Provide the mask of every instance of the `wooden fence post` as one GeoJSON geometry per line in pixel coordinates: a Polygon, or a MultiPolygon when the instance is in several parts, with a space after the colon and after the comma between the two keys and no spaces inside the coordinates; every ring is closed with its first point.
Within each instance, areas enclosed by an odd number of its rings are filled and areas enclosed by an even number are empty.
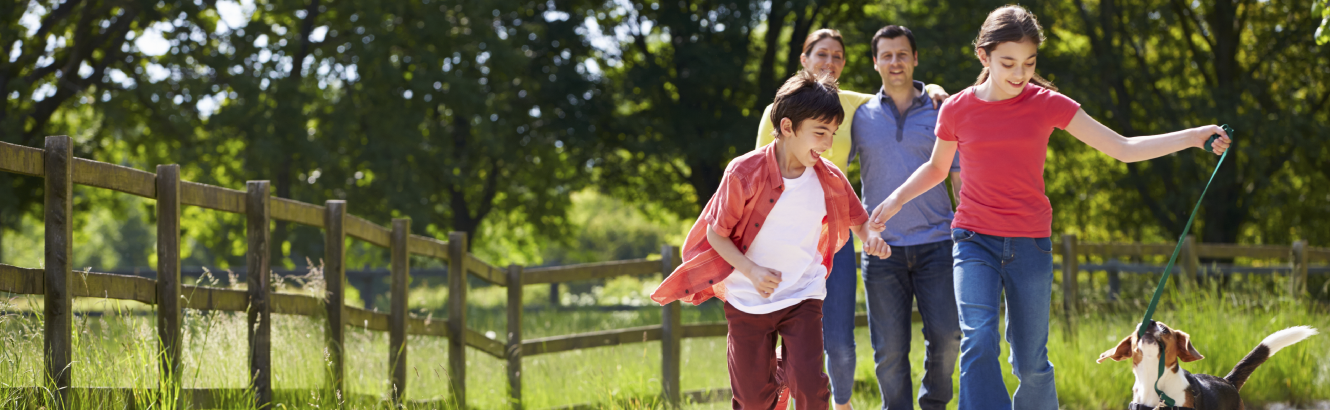
{"type": "Polygon", "coordinates": [[[1120,288],[1120,262],[1118,258],[1111,258],[1108,262],[1107,278],[1109,287],[1108,298],[1111,301],[1117,301],[1119,296],[1120,288]]]}
{"type": "MultiPolygon", "coordinates": [[[[365,291],[363,296],[362,294],[363,309],[368,310],[374,310],[374,305],[373,307],[375,291],[374,287],[375,279],[373,275],[365,275],[365,291]]],[[[364,270],[368,272],[368,269],[364,270]]]]}
{"type": "Polygon", "coordinates": [[[521,325],[523,310],[523,284],[522,280],[523,266],[514,264],[508,267],[507,276],[508,310],[507,325],[508,330],[506,351],[507,359],[507,370],[510,392],[511,406],[512,410],[522,410],[521,393],[521,360],[522,356],[521,345],[521,325]]]}
{"type": "Polygon", "coordinates": [[[393,404],[398,407],[402,404],[406,387],[407,348],[406,341],[409,269],[409,236],[411,219],[398,218],[393,220],[391,242],[390,320],[390,373],[393,404]]]}
{"type": "Polygon", "coordinates": [[[43,155],[45,179],[44,202],[44,265],[44,332],[45,380],[53,400],[50,404],[52,409],[64,409],[70,407],[72,339],[72,301],[70,284],[72,277],[72,191],[73,181],[72,168],[73,160],[71,139],[67,136],[48,136],[45,140],[45,149],[43,155]]]}
{"type": "MultiPolygon", "coordinates": [[[[675,301],[664,306],[662,314],[662,392],[668,406],[678,408],[683,400],[680,389],[681,369],[681,344],[682,334],[681,311],[681,301],[675,301]]],[[[675,248],[669,245],[663,245],[661,252],[661,271],[666,277],[674,271],[674,260],[675,248]]]]}
{"type": "Polygon", "coordinates": [[[271,307],[269,303],[270,281],[270,216],[269,181],[248,181],[246,201],[247,238],[248,246],[246,254],[247,266],[248,326],[247,326],[250,351],[250,377],[255,397],[255,406],[260,409],[270,409],[272,401],[271,328],[271,307]]]}
{"type": "Polygon", "coordinates": [[[1075,336],[1075,318],[1079,299],[1077,281],[1079,269],[1077,255],[1077,238],[1075,234],[1063,234],[1062,243],[1063,299],[1063,314],[1067,332],[1065,336],[1069,340],[1075,336]]]}
{"type": "Polygon", "coordinates": [[[1293,268],[1292,277],[1290,283],[1290,290],[1293,296],[1298,297],[1305,295],[1307,290],[1306,287],[1308,280],[1308,270],[1307,240],[1297,240],[1292,245],[1292,256],[1293,268]]]}
{"type": "Polygon", "coordinates": [[[1182,264],[1185,266],[1185,271],[1187,277],[1185,281],[1179,281],[1179,283],[1187,283],[1179,287],[1180,289],[1186,286],[1191,286],[1199,283],[1201,277],[1199,271],[1199,254],[1197,248],[1196,240],[1194,235],[1188,235],[1185,239],[1183,255],[1184,259],[1182,264]]]}
{"type": "Polygon", "coordinates": [[[449,361],[450,382],[455,406],[460,409],[466,409],[466,361],[465,354],[466,322],[465,318],[466,308],[467,276],[466,265],[468,255],[467,250],[467,234],[463,232],[450,232],[448,245],[449,259],[448,279],[449,283],[448,301],[449,361]]]}
{"type": "Polygon", "coordinates": [[[169,393],[164,391],[162,396],[174,400],[176,408],[183,408],[181,377],[182,326],[180,248],[180,177],[178,165],[159,165],[156,170],[157,252],[157,272],[156,289],[160,371],[164,388],[169,389],[169,393]]]}
{"type": "Polygon", "coordinates": [[[345,397],[345,325],[345,241],[346,237],[345,222],[347,211],[345,200],[326,200],[325,205],[325,249],[324,274],[326,293],[325,305],[327,317],[327,326],[325,332],[325,340],[331,367],[329,385],[334,394],[334,399],[345,397]]]}

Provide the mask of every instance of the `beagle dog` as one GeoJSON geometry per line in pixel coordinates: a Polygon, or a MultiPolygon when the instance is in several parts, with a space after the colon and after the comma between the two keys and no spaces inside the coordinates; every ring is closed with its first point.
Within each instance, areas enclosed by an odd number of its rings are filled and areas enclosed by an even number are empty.
{"type": "Polygon", "coordinates": [[[1156,409],[1241,410],[1245,408],[1238,392],[1254,370],[1281,349],[1318,333],[1315,329],[1305,326],[1293,327],[1276,332],[1266,338],[1235,366],[1231,372],[1223,378],[1202,374],[1194,374],[1181,369],[1178,362],[1191,362],[1204,358],[1193,345],[1187,333],[1172,329],[1162,323],[1152,321],[1137,341],[1136,332],[1125,338],[1115,347],[1106,351],[1099,356],[1097,363],[1110,359],[1118,362],[1130,357],[1135,380],[1130,410],[1156,409]],[[1175,407],[1164,406],[1155,386],[1175,401],[1175,407]],[[1164,361],[1165,369],[1161,377],[1158,372],[1160,359],[1164,361]]]}

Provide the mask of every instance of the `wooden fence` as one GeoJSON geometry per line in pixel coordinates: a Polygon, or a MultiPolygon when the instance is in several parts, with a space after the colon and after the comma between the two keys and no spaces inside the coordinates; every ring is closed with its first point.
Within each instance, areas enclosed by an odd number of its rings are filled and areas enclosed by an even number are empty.
{"type": "MultiPolygon", "coordinates": [[[[446,241],[410,234],[410,219],[394,219],[388,228],[347,213],[347,201],[330,200],[321,206],[270,196],[268,181],[248,181],[245,192],[181,180],[178,165],[160,165],[154,173],[73,157],[71,140],[64,136],[46,137],[45,150],[0,143],[0,171],[45,178],[45,270],[0,265],[0,291],[44,296],[45,377],[53,396],[50,408],[65,409],[70,399],[72,297],[93,297],[136,301],[157,306],[161,374],[174,386],[180,386],[182,308],[248,313],[251,390],[257,407],[270,409],[273,399],[271,352],[271,313],[327,317],[325,338],[332,368],[329,387],[342,395],[345,373],[343,342],[345,325],[389,332],[390,393],[393,403],[400,403],[407,387],[407,334],[448,338],[451,402],[466,409],[466,347],[506,361],[512,408],[522,409],[521,367],[523,357],[622,344],[661,341],[662,356],[662,391],[665,402],[677,406],[686,397],[694,401],[725,400],[728,390],[681,392],[681,339],[725,336],[725,322],[682,325],[679,301],[663,307],[662,324],[535,339],[522,339],[522,286],[671,272],[680,262],[677,249],[664,244],[659,261],[644,259],[525,269],[521,266],[495,267],[466,252],[467,236],[453,231],[446,241]],[[72,188],[74,184],[103,188],[157,200],[157,279],[101,273],[81,273],[76,281],[72,264],[72,188]],[[247,215],[247,290],[238,290],[182,285],[180,278],[180,214],[183,205],[247,215]],[[269,225],[275,219],[324,229],[326,298],[272,292],[266,272],[270,271],[269,225]],[[386,314],[345,305],[345,240],[348,236],[391,251],[390,311],[386,314]],[[434,258],[448,262],[448,318],[440,322],[408,317],[406,309],[410,254],[434,258]],[[465,273],[508,289],[507,341],[495,341],[467,327],[464,315],[468,287],[465,273]]],[[[1197,245],[1189,241],[1184,264],[1187,278],[1196,276],[1198,257],[1292,258],[1296,292],[1304,291],[1308,261],[1330,262],[1330,249],[1307,247],[1305,241],[1286,246],[1197,245]]],[[[1078,256],[1142,256],[1171,254],[1172,245],[1078,244],[1074,236],[1063,236],[1063,273],[1076,278],[1078,256]]],[[[203,408],[218,389],[185,389],[180,398],[203,408]]],[[[1074,309],[1077,292],[1075,280],[1063,280],[1067,307],[1074,309]]],[[[865,326],[868,319],[862,314],[856,317],[856,326],[865,326]]]]}
{"type": "MultiPolygon", "coordinates": [[[[390,229],[347,213],[346,200],[329,200],[322,206],[270,196],[268,181],[248,181],[245,192],[180,180],[179,165],[161,165],[155,173],[73,157],[71,140],[66,136],[46,137],[45,150],[0,143],[0,171],[45,178],[45,270],[0,265],[0,292],[44,295],[44,375],[52,396],[51,408],[67,408],[70,400],[72,297],[94,297],[136,301],[157,306],[161,373],[172,386],[180,386],[182,308],[248,313],[251,390],[258,408],[270,408],[273,400],[271,349],[271,314],[327,317],[325,336],[332,372],[328,386],[345,398],[344,328],[348,325],[389,332],[390,394],[394,403],[401,403],[407,384],[407,334],[448,338],[451,403],[466,408],[465,348],[469,347],[507,362],[513,408],[521,408],[521,360],[527,356],[646,341],[661,341],[665,362],[662,386],[671,402],[679,403],[680,345],[683,338],[724,336],[725,323],[682,325],[678,302],[665,307],[662,325],[523,340],[521,326],[522,285],[671,272],[679,262],[676,250],[666,244],[659,260],[643,259],[524,270],[521,266],[495,267],[466,252],[466,233],[452,232],[447,241],[410,234],[410,219],[393,219],[390,229]],[[183,285],[180,279],[180,214],[183,205],[246,215],[246,272],[270,272],[269,227],[273,219],[322,228],[325,233],[325,298],[273,292],[266,274],[248,274],[246,291],[183,285]],[[156,279],[93,272],[74,274],[72,263],[72,188],[74,184],[103,188],[156,200],[158,231],[156,279]],[[466,272],[491,284],[508,287],[508,336],[505,342],[493,340],[467,327],[464,316],[467,288],[466,274],[448,274],[448,318],[432,322],[407,316],[406,301],[410,254],[445,260],[449,272],[466,272]],[[345,240],[348,236],[391,251],[390,313],[375,312],[345,305],[345,240]]],[[[220,389],[185,389],[180,400],[204,407],[220,389]]]]}

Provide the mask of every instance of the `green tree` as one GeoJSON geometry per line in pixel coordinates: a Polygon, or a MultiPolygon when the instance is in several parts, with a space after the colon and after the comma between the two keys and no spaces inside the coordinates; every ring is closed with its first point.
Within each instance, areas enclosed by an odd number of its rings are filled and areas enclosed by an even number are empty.
{"type": "Polygon", "coordinates": [[[593,115],[608,109],[584,60],[592,50],[582,34],[572,8],[556,10],[551,3],[512,0],[497,3],[423,1],[419,3],[339,4],[331,10],[342,17],[331,21],[326,54],[331,64],[344,68],[327,80],[339,85],[326,97],[331,103],[316,113],[316,134],[331,155],[323,173],[336,189],[359,201],[351,208],[381,218],[411,216],[416,230],[442,235],[448,230],[467,231],[475,244],[485,219],[507,219],[528,233],[523,240],[528,244],[559,237],[567,228],[565,216],[570,194],[586,185],[587,163],[595,149],[593,115]]]}
{"type": "MultiPolygon", "coordinates": [[[[1234,243],[1243,240],[1286,243],[1297,237],[1324,241],[1325,219],[1313,216],[1325,212],[1330,199],[1308,184],[1328,178],[1321,156],[1327,151],[1322,139],[1330,90],[1324,68],[1328,59],[1309,42],[1315,19],[1303,6],[1285,1],[1235,1],[1207,2],[1102,0],[1096,5],[1079,0],[1068,7],[1046,7],[1040,17],[1053,16],[1058,42],[1088,43],[1089,49],[1074,53],[1088,58],[1078,59],[1066,52],[1050,68],[1065,91],[1085,104],[1087,111],[1125,135],[1151,134],[1211,123],[1229,123],[1237,129],[1235,150],[1216,176],[1197,222],[1196,233],[1202,242],[1234,243]]],[[[1116,208],[1105,219],[1090,221],[1091,225],[1114,226],[1118,217],[1138,225],[1163,227],[1164,237],[1177,237],[1217,160],[1212,156],[1191,150],[1138,164],[1110,164],[1101,177],[1088,176],[1097,184],[1064,184],[1054,202],[1075,203],[1097,195],[1130,199],[1095,206],[1116,208]]],[[[1052,161],[1050,167],[1069,171],[1085,165],[1075,163],[1079,153],[1090,149],[1063,137],[1053,148],[1071,161],[1052,161]]]]}
{"type": "Polygon", "coordinates": [[[607,151],[597,160],[599,185],[613,195],[637,201],[658,201],[681,215],[695,213],[714,193],[728,160],[752,149],[759,115],[774,96],[778,83],[798,69],[799,46],[787,47],[790,42],[799,42],[813,29],[861,18],[864,1],[816,2],[799,0],[786,2],[734,1],[644,2],[625,7],[609,1],[608,10],[588,17],[588,22],[612,34],[613,44],[599,60],[606,69],[606,88],[618,104],[613,115],[602,116],[601,136],[607,151]]]}
{"type": "MultiPolygon", "coordinates": [[[[1322,141],[1330,101],[1325,56],[1310,40],[1322,13],[1291,1],[1186,2],[1173,0],[1083,0],[1034,5],[1050,41],[1041,49],[1040,70],[1099,120],[1125,135],[1146,135],[1213,123],[1231,123],[1237,130],[1237,145],[1211,189],[1195,231],[1203,242],[1286,243],[1297,237],[1323,243],[1330,240],[1324,214],[1330,206],[1323,158],[1330,146],[1322,141]]],[[[767,7],[753,3],[647,3],[596,21],[628,35],[616,44],[621,53],[605,58],[610,88],[620,104],[604,134],[608,146],[618,148],[602,157],[600,183],[615,196],[666,203],[680,214],[692,214],[708,198],[726,161],[750,148],[756,114],[772,90],[766,82],[788,74],[798,51],[789,46],[808,27],[831,26],[846,35],[849,60],[841,82],[849,89],[871,92],[879,83],[866,58],[870,34],[885,23],[910,26],[918,36],[921,65],[915,77],[956,91],[971,84],[980,70],[971,43],[987,13],[1006,1],[955,0],[889,4],[840,3],[809,5],[796,2],[775,3],[767,7]]],[[[1138,164],[1120,164],[1060,131],[1051,140],[1047,171],[1048,193],[1056,208],[1055,231],[1083,233],[1093,240],[1167,240],[1177,237],[1216,160],[1196,149],[1138,164]]]]}
{"type": "MultiPolygon", "coordinates": [[[[144,54],[131,41],[158,24],[166,24],[181,15],[199,15],[208,8],[189,2],[170,3],[130,0],[80,0],[58,1],[35,0],[0,3],[0,93],[6,100],[0,107],[0,141],[40,148],[46,135],[68,134],[78,140],[76,155],[83,156],[126,148],[100,140],[110,132],[104,113],[135,86],[129,77],[145,75],[144,54]]],[[[0,173],[0,243],[5,232],[16,226],[20,218],[40,215],[42,180],[0,173]]]]}
{"type": "Polygon", "coordinates": [[[1323,45],[1330,41],[1330,30],[1326,30],[1330,25],[1330,7],[1327,7],[1327,1],[1323,0],[1313,0],[1313,6],[1312,11],[1313,17],[1320,16],[1322,19],[1318,28],[1315,33],[1315,37],[1318,45],[1323,45]]]}

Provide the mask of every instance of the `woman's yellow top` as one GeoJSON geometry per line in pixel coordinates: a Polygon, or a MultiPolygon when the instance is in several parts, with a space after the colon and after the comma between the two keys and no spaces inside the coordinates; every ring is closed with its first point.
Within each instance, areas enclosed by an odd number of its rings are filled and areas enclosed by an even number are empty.
{"type": "MultiPolygon", "coordinates": [[[[851,148],[851,127],[854,114],[860,106],[871,99],[873,95],[844,90],[840,90],[839,95],[841,104],[845,113],[845,118],[833,136],[833,143],[832,148],[822,153],[823,157],[829,160],[843,172],[847,172],[849,156],[851,148]]],[[[760,120],[756,146],[760,148],[774,140],[773,132],[774,127],[770,118],[772,107],[770,103],[765,109],[760,120]]]]}

